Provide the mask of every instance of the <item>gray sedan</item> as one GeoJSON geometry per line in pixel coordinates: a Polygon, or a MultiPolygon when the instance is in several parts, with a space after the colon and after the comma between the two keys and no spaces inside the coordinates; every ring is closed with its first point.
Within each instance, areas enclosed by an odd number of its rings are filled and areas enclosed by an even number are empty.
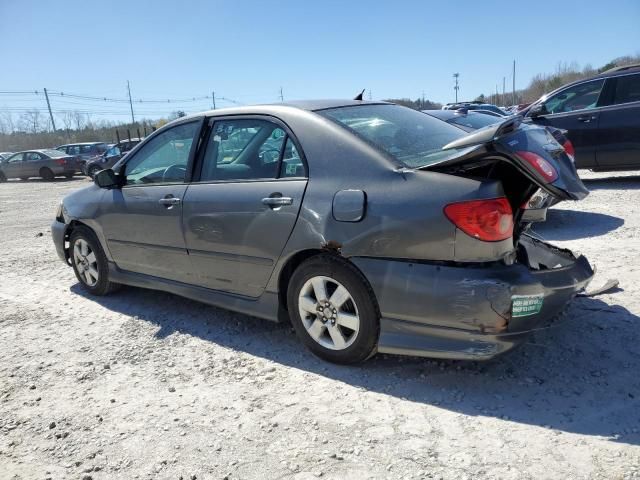
{"type": "Polygon", "coordinates": [[[51,181],[57,176],[64,176],[68,178],[72,177],[78,169],[76,158],[54,149],[42,149],[19,152],[5,159],[0,161],[0,181],[5,181],[10,178],[20,178],[25,180],[31,177],[40,177],[47,181],[51,181]]]}
{"type": "Polygon", "coordinates": [[[519,345],[531,331],[542,327],[590,282],[594,272],[586,259],[528,236],[520,207],[540,189],[557,198],[579,200],[588,194],[565,151],[545,129],[521,125],[517,117],[466,135],[462,130],[422,113],[392,104],[358,101],[313,101],[218,110],[181,118],[155,132],[112,168],[97,173],[95,183],[64,198],[51,228],[58,255],[73,268],[79,283],[92,295],[106,295],[123,284],[162,290],[269,320],[291,321],[301,341],[320,358],[345,364],[362,361],[379,352],[463,359],[488,359],[519,345]]]}

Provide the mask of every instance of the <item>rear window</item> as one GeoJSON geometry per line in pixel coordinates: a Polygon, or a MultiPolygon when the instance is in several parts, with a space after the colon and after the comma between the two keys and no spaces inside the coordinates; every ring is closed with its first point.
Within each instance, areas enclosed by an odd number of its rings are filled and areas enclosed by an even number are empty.
{"type": "Polygon", "coordinates": [[[62,151],[55,149],[45,149],[47,150],[42,150],[42,153],[52,158],[58,158],[66,156],[66,153],[62,151]]]}
{"type": "Polygon", "coordinates": [[[489,115],[483,114],[470,113],[466,115],[461,115],[454,117],[447,121],[450,123],[459,125],[475,129],[481,128],[500,122],[504,120],[504,117],[497,117],[489,115]]]}
{"type": "Polygon", "coordinates": [[[447,123],[425,114],[408,108],[396,105],[363,105],[343,107],[317,111],[317,113],[336,122],[356,135],[394,158],[409,168],[416,168],[433,164],[455,155],[457,151],[453,150],[443,151],[441,147],[465,135],[463,131],[447,123]]]}

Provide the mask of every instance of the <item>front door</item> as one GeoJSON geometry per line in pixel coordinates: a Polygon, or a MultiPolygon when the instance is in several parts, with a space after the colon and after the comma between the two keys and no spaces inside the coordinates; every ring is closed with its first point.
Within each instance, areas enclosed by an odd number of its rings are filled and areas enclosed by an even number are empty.
{"type": "Polygon", "coordinates": [[[124,164],[126,183],[121,189],[106,190],[103,202],[105,206],[99,219],[110,252],[117,266],[124,270],[195,284],[185,246],[182,228],[182,215],[187,173],[195,145],[194,139],[198,135],[201,124],[199,120],[178,125],[153,137],[124,164]]]}
{"type": "Polygon", "coordinates": [[[199,275],[201,285],[211,288],[257,298],[263,292],[297,219],[307,182],[305,168],[297,147],[282,125],[261,118],[217,120],[210,131],[197,180],[188,187],[183,208],[185,240],[194,271],[199,275]]]}
{"type": "Polygon", "coordinates": [[[17,153],[8,158],[3,164],[2,169],[6,178],[12,178],[23,177],[24,163],[24,153],[17,153]]]}
{"type": "Polygon", "coordinates": [[[545,114],[532,120],[534,123],[568,130],[568,136],[575,149],[576,168],[591,168],[596,166],[596,152],[598,141],[598,130],[599,116],[598,101],[604,85],[604,78],[572,86],[555,94],[544,102],[545,114]]]}
{"type": "Polygon", "coordinates": [[[24,161],[23,176],[28,177],[36,176],[40,176],[40,169],[44,166],[48,167],[47,162],[48,158],[41,154],[37,152],[26,152],[24,161]]]}

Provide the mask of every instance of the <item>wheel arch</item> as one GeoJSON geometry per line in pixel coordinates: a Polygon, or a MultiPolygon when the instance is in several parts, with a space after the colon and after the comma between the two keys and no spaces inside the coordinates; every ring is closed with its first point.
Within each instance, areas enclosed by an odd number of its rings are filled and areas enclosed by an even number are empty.
{"type": "Polygon", "coordinates": [[[288,302],[287,298],[288,288],[291,277],[297,268],[305,261],[313,257],[322,255],[331,256],[337,260],[345,263],[358,272],[366,283],[367,288],[372,292],[375,304],[375,308],[379,311],[378,303],[373,289],[368,279],[364,274],[353,262],[339,254],[336,250],[324,248],[326,249],[308,249],[299,251],[292,255],[286,262],[279,273],[278,282],[278,295],[280,307],[286,312],[288,312],[288,302]]]}

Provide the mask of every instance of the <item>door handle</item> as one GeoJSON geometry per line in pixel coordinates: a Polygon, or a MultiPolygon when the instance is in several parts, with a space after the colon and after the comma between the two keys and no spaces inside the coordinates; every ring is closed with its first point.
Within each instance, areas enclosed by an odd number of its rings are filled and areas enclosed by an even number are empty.
{"type": "Polygon", "coordinates": [[[160,204],[169,207],[179,204],[181,201],[181,199],[176,197],[170,196],[166,196],[158,201],[160,204]]]}
{"type": "Polygon", "coordinates": [[[577,120],[584,123],[588,123],[592,121],[590,120],[594,120],[598,117],[595,115],[584,115],[577,117],[577,120]]]}
{"type": "Polygon", "coordinates": [[[262,203],[272,208],[275,208],[287,205],[292,205],[293,199],[290,197],[273,196],[275,197],[267,197],[262,199],[262,203]]]}

